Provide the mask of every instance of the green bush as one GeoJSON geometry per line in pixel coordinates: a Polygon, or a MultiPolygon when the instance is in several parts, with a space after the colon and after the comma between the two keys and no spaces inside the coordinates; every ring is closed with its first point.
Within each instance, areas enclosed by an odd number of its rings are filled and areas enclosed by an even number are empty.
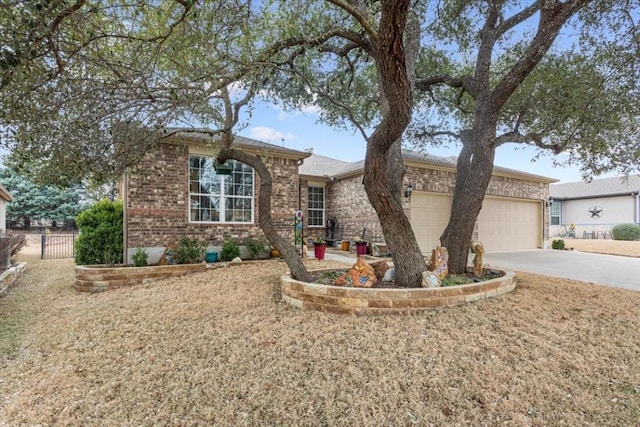
{"type": "Polygon", "coordinates": [[[206,251],[207,244],[194,238],[183,237],[179,240],[175,249],[171,251],[170,256],[173,264],[190,264],[202,262],[206,251]]]}
{"type": "Polygon", "coordinates": [[[106,199],[98,202],[88,209],[80,213],[75,219],[80,233],[75,244],[75,260],[77,265],[105,264],[110,265],[122,263],[123,245],[123,212],[122,201],[112,202],[106,199]]]}
{"type": "Polygon", "coordinates": [[[220,254],[220,259],[223,261],[230,261],[239,256],[240,254],[240,250],[238,244],[234,241],[230,239],[226,239],[223,243],[222,248],[220,254]]]}
{"type": "Polygon", "coordinates": [[[256,259],[261,255],[268,253],[269,249],[266,244],[264,240],[260,239],[253,238],[249,238],[245,240],[244,245],[247,249],[251,258],[256,259]]]}
{"type": "Polygon", "coordinates": [[[612,232],[612,238],[615,240],[620,240],[633,241],[640,240],[640,226],[630,223],[625,224],[619,224],[613,227],[612,232]]]}
{"type": "Polygon", "coordinates": [[[557,239],[552,241],[552,249],[564,250],[565,248],[565,243],[563,239],[557,239]]]}
{"type": "Polygon", "coordinates": [[[132,256],[133,264],[136,267],[140,267],[147,266],[148,264],[148,253],[142,248],[137,246],[136,251],[132,256]]]}

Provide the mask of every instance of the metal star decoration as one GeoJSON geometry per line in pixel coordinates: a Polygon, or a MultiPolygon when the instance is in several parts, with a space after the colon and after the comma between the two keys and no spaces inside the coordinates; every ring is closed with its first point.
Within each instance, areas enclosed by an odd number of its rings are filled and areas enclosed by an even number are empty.
{"type": "Polygon", "coordinates": [[[597,206],[593,206],[588,211],[591,218],[599,218],[602,216],[603,210],[601,207],[597,206]]]}

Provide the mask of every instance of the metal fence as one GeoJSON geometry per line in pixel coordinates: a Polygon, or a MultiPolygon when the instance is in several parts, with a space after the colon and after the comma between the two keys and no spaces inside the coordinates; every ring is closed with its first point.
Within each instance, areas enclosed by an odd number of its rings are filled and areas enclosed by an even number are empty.
{"type": "Polygon", "coordinates": [[[41,234],[41,259],[54,259],[73,258],[74,256],[75,242],[77,235],[75,234],[41,234]]]}

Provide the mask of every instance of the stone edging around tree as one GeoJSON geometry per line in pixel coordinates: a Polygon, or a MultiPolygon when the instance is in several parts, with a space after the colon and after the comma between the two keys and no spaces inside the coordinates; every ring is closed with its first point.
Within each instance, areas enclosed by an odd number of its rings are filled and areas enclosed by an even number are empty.
{"type": "MultiPolygon", "coordinates": [[[[363,288],[343,287],[303,282],[293,279],[289,275],[281,276],[281,287],[283,300],[293,306],[306,310],[312,310],[343,314],[375,315],[404,313],[462,304],[502,295],[512,291],[516,286],[515,273],[507,270],[504,276],[486,281],[466,285],[432,288],[363,288]]],[[[329,271],[334,269],[314,270],[314,272],[329,271]]]]}

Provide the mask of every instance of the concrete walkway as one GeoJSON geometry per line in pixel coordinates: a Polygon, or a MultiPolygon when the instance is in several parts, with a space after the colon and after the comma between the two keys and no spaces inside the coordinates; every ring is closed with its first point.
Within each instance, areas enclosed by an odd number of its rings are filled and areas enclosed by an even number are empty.
{"type": "MultiPolygon", "coordinates": [[[[636,290],[640,290],[640,258],[636,258],[571,251],[549,250],[539,249],[537,250],[525,250],[502,252],[488,252],[484,254],[483,261],[485,265],[517,271],[527,272],[588,282],[608,286],[636,290]]],[[[473,260],[473,255],[469,258],[473,260]]]]}

